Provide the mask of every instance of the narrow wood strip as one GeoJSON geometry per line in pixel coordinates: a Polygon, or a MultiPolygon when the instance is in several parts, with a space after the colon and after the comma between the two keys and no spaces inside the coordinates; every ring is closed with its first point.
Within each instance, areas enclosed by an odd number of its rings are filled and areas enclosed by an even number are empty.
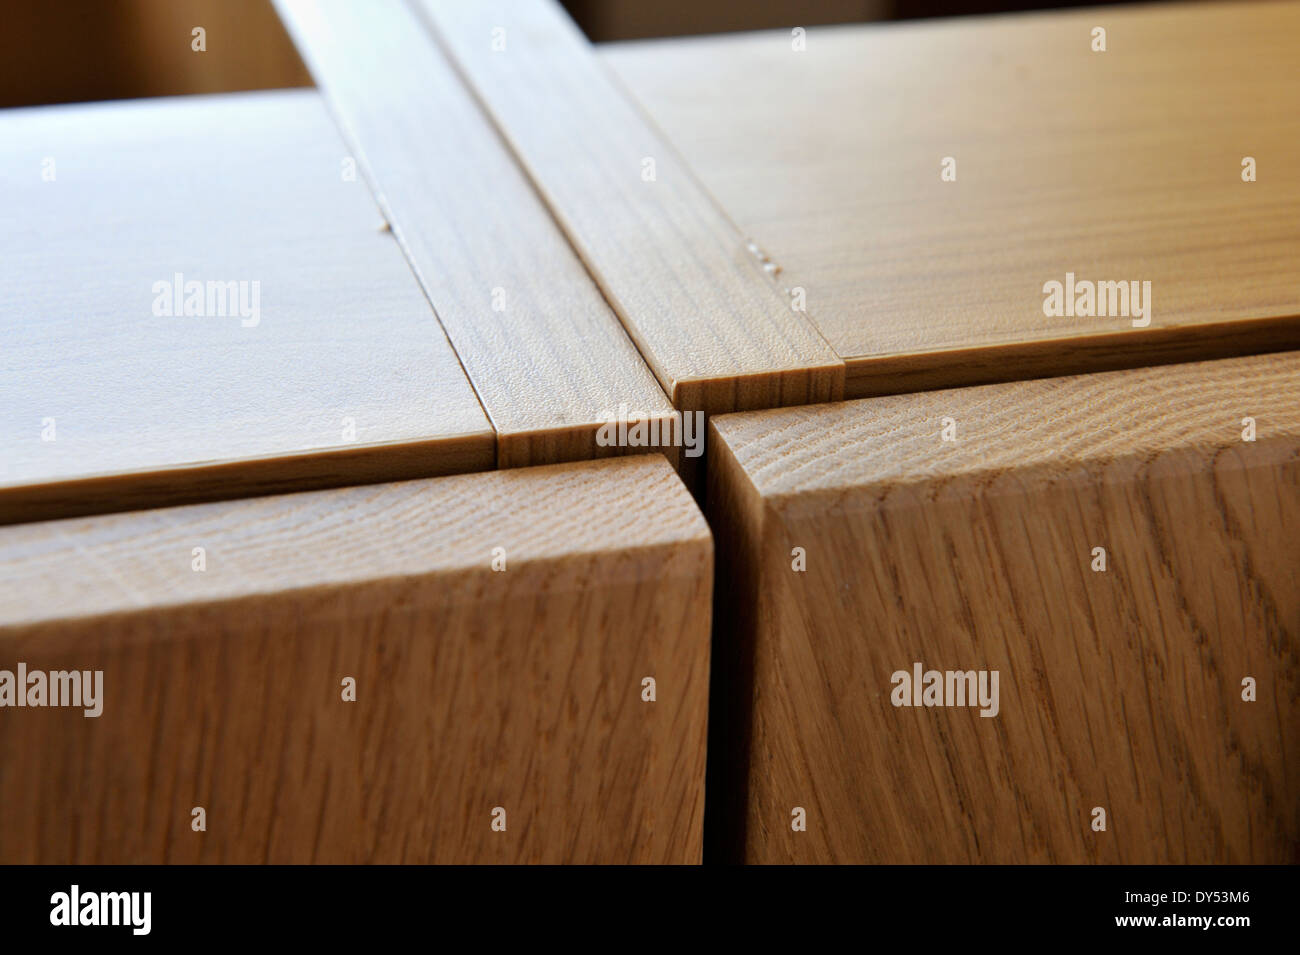
{"type": "Polygon", "coordinates": [[[719,543],[718,664],[728,680],[716,714],[727,744],[708,781],[723,823],[713,847],[721,857],[759,862],[1013,863],[1279,863],[1293,861],[1300,846],[1300,778],[1290,770],[1299,758],[1300,520],[1300,351],[1281,354],[886,397],[713,418],[709,467],[709,518],[719,543]],[[899,701],[897,675],[923,671],[998,674],[996,706],[911,690],[899,701]]]}
{"type": "Polygon", "coordinates": [[[312,487],[492,468],[496,443],[489,422],[365,184],[345,178],[346,150],[314,90],[12,110],[0,114],[0,177],[8,184],[0,215],[0,470],[0,523],[312,487]]]}
{"type": "Polygon", "coordinates": [[[1109,371],[1287,351],[1300,347],[1300,321],[1287,316],[1170,326],[1147,331],[1137,343],[1131,330],[1084,336],[1061,336],[1001,345],[994,349],[971,347],[846,360],[845,397],[858,398],[968,385],[976,385],[1094,371],[1109,371]]]}
{"type": "Polygon", "coordinates": [[[0,681],[0,863],[700,862],[712,568],[711,534],[688,492],[663,457],[647,455],[0,528],[0,672],[102,671],[98,716],[86,717],[82,707],[14,706],[0,681]],[[193,829],[195,807],[204,809],[206,830],[193,829]],[[496,808],[504,809],[504,831],[493,830],[496,808]]]}
{"type": "Polygon", "coordinates": [[[1270,439],[1289,440],[1300,435],[1300,351],[1276,354],[880,397],[824,406],[719,418],[715,429],[734,446],[737,459],[762,495],[779,497],[836,491],[844,486],[886,488],[899,484],[1012,471],[1025,476],[1041,466],[1047,479],[1079,464],[1148,456],[1185,447],[1217,448],[1241,445],[1242,417],[1252,416],[1270,439]],[[953,440],[943,440],[944,418],[954,421],[953,440]]]}
{"type": "Polygon", "coordinates": [[[698,182],[674,149],[625,97],[572,23],[555,2],[431,0],[419,4],[445,48],[491,115],[677,407],[709,413],[838,399],[842,395],[844,367],[818,332],[764,269],[763,257],[698,182]]]}
{"type": "Polygon", "coordinates": [[[878,394],[1300,347],[1300,231],[1300,91],[1293,66],[1300,57],[1300,4],[1234,2],[1154,5],[895,24],[811,28],[797,38],[789,30],[603,47],[603,58],[739,224],[763,246],[789,283],[806,288],[809,315],[847,366],[847,396],[878,394]],[[1044,285],[1069,274],[1090,282],[1150,282],[1148,324],[1135,328],[1132,315],[1044,315],[1044,285]],[[1243,182],[1244,158],[1253,158],[1255,181],[1243,182]],[[1094,29],[1105,29],[1106,50],[1094,50],[1094,29]]]}
{"type": "MultiPolygon", "coordinates": [[[[619,414],[620,405],[646,419],[666,420],[674,410],[609,306],[490,124],[413,12],[400,0],[358,4],[342,0],[279,0],[279,9],[325,95],[467,371],[498,434],[498,461],[504,467],[625,453],[627,449],[597,443],[601,425],[619,414]]],[[[669,445],[663,453],[677,461],[679,449],[669,445]]]]}

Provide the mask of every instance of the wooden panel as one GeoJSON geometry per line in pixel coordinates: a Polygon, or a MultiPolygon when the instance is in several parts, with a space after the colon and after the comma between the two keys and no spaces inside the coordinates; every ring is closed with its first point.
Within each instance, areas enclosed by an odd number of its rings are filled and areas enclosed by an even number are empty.
{"type": "Polygon", "coordinates": [[[102,671],[101,715],[88,719],[78,708],[6,708],[0,716],[0,862],[203,862],[698,862],[700,858],[712,563],[710,534],[687,491],[661,456],[643,456],[11,527],[0,531],[0,669],[102,671]],[[194,547],[206,548],[206,571],[192,571],[194,547]],[[206,832],[192,830],[193,808],[206,810],[206,832]],[[656,680],[656,700],[642,700],[645,677],[656,680]],[[491,828],[495,808],[505,809],[505,832],[491,828]],[[355,702],[344,702],[342,685],[355,678],[355,702]]]}
{"type": "MultiPolygon", "coordinates": [[[[674,410],[608,305],[489,123],[419,21],[400,0],[360,5],[341,0],[320,3],[283,0],[279,6],[373,184],[386,213],[449,335],[497,431],[500,466],[515,466],[621,453],[622,449],[597,444],[597,430],[624,405],[646,418],[666,418],[674,410]]],[[[675,460],[678,449],[669,446],[664,452],[675,460]]]]}
{"type": "Polygon", "coordinates": [[[0,332],[0,522],[493,467],[494,441],[490,424],[366,186],[343,178],[345,150],[314,90],[11,111],[0,115],[0,175],[8,184],[0,215],[0,332]],[[178,293],[189,302],[189,282],[201,283],[190,315],[172,314],[178,293]]]}
{"type": "Polygon", "coordinates": [[[727,806],[725,846],[751,861],[1152,863],[1287,862],[1300,858],[1300,722],[1297,644],[1300,622],[1300,353],[1293,353],[908,395],[714,418],[709,459],[711,523],[719,541],[720,641],[717,667],[729,705],[710,744],[737,759],[708,784],[727,806]],[[924,671],[998,672],[997,713],[986,718],[974,707],[899,706],[893,696],[919,661],[924,671]],[[791,828],[794,807],[806,810],[806,832],[791,828]],[[1106,830],[1092,830],[1096,807],[1106,811],[1106,830]],[[1246,678],[1256,681],[1256,701],[1243,699],[1246,678]]]}
{"type": "Polygon", "coordinates": [[[761,255],[705,191],[676,153],[615,86],[576,27],[554,2],[431,0],[422,5],[450,58],[458,64],[616,311],[677,408],[707,413],[836,399],[842,395],[843,366],[824,341],[765,272],[761,255]]]}
{"type": "Polygon", "coordinates": [[[854,396],[1300,347],[1300,294],[1293,265],[1300,257],[1300,86],[1293,80],[1300,53],[1300,4],[1230,3],[1074,12],[898,25],[810,28],[803,52],[793,51],[790,31],[605,48],[603,56],[722,205],[782,269],[783,283],[806,288],[808,315],[847,364],[846,394],[854,396]],[[1150,282],[1150,316],[1047,317],[1044,284],[1078,280],[1150,282]],[[1107,51],[1092,52],[1092,29],[1106,28],[1107,51]],[[1257,182],[1243,182],[1242,160],[1257,161],[1257,182]],[[955,159],[956,181],[941,181],[944,157],[955,159]]]}

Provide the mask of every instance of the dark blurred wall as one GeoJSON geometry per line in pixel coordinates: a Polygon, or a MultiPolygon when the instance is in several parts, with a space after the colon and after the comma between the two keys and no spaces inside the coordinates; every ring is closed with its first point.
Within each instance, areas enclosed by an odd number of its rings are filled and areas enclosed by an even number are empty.
{"type": "Polygon", "coordinates": [[[12,106],[309,85],[311,80],[268,0],[4,0],[0,16],[0,106],[12,106]],[[192,29],[205,28],[206,53],[192,50],[192,29]]]}
{"type": "Polygon", "coordinates": [[[564,5],[590,38],[597,41],[737,31],[889,19],[896,4],[893,0],[563,0],[564,5]]]}
{"type": "Polygon", "coordinates": [[[1126,0],[1066,0],[1060,3],[1049,0],[1002,0],[998,2],[967,0],[899,0],[895,14],[897,18],[910,18],[966,15],[1001,12],[1024,11],[1039,9],[1052,9],[1074,7],[1115,5],[1126,0]]]}
{"type": "MultiPolygon", "coordinates": [[[[0,107],[309,85],[311,80],[268,0],[0,0],[0,107]],[[206,52],[192,50],[192,29],[205,28],[206,52]]],[[[643,0],[561,0],[587,34],[596,41],[816,25],[1085,4],[1044,0],[643,0]]]]}
{"type": "Polygon", "coordinates": [[[894,19],[958,15],[1111,4],[1121,0],[941,0],[561,0],[590,38],[597,42],[699,33],[707,33],[894,19]]]}

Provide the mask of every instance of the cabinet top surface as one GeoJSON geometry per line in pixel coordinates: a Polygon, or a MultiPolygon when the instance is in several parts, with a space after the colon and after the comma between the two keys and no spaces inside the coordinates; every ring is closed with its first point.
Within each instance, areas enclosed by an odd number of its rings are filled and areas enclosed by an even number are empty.
{"type": "Polygon", "coordinates": [[[431,459],[472,448],[491,465],[493,431],[449,344],[364,182],[347,175],[347,152],[314,90],[13,110],[0,115],[0,178],[8,184],[0,219],[0,325],[5,339],[0,378],[0,496],[51,483],[163,471],[271,460],[338,449],[419,444],[431,459]]]}
{"type": "Polygon", "coordinates": [[[939,352],[953,363],[1023,346],[1064,355],[1084,341],[1105,339],[1119,350],[1152,348],[1175,337],[1245,335],[1248,322],[1294,338],[1300,298],[1295,265],[1300,256],[1300,86],[1300,4],[1231,4],[1084,11],[883,25],[810,28],[801,40],[787,31],[606,46],[601,55],[726,209],[780,269],[784,285],[805,289],[808,316],[851,369],[939,352]],[[1117,289],[1072,308],[1064,301],[1073,275],[1076,305],[1086,283],[1121,282],[1146,294],[1126,310],[1117,289]],[[1049,302],[1053,280],[1062,286],[1059,302],[1049,302]],[[1250,158],[1256,181],[1244,181],[1250,158]],[[1106,30],[1101,52],[1095,28],[1106,30]]]}

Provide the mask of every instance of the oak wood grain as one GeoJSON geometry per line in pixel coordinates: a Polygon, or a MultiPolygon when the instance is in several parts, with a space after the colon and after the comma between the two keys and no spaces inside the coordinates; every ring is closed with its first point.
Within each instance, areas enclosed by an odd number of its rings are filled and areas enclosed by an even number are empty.
{"type": "Polygon", "coordinates": [[[1300,291],[1293,266],[1300,253],[1300,87],[1293,80],[1300,54],[1300,3],[1224,3],[1152,6],[883,25],[808,28],[802,53],[794,49],[790,30],[604,47],[601,55],[735,221],[769,254],[785,287],[806,288],[808,315],[846,365],[846,395],[851,397],[1300,347],[1300,291]],[[1090,281],[1150,281],[1151,324],[1134,328],[1131,316],[1047,317],[1042,286],[1069,273],[1090,281]],[[1092,52],[1092,28],[1106,28],[1107,51],[1092,52]],[[1242,157],[1255,158],[1257,181],[1243,182],[1242,157]],[[955,181],[941,180],[944,157],[955,159],[955,181]]]}
{"type": "Polygon", "coordinates": [[[0,114],[0,177],[7,183],[0,227],[0,523],[237,495],[492,468],[494,435],[467,379],[364,183],[343,178],[346,151],[315,91],[292,91],[6,111],[0,114]],[[176,296],[158,291],[177,276],[204,284],[193,304],[202,315],[173,314],[176,296]],[[231,283],[224,300],[206,295],[208,283],[231,283]]]}
{"type": "MultiPolygon", "coordinates": [[[[601,425],[617,415],[621,404],[644,418],[666,419],[674,410],[618,320],[491,125],[413,12],[399,0],[359,5],[341,0],[320,3],[283,0],[278,5],[376,192],[395,233],[447,331],[498,434],[498,463],[507,467],[626,453],[627,449],[602,446],[596,440],[601,425]]],[[[676,461],[679,449],[666,446],[665,455],[676,461]]]]}
{"type": "Polygon", "coordinates": [[[708,413],[837,399],[842,393],[844,367],[823,339],[765,271],[761,255],[697,180],[675,150],[628,100],[601,65],[585,39],[555,2],[430,0],[420,4],[430,27],[496,124],[677,408],[708,413]]]}
{"type": "Polygon", "coordinates": [[[0,708],[0,862],[84,863],[189,862],[698,862],[700,858],[712,563],[710,532],[685,488],[662,456],[638,456],[0,528],[0,670],[101,669],[103,714],[94,719],[70,709],[0,708]],[[206,809],[207,831],[191,830],[193,807],[206,809]],[[206,550],[206,571],[192,571],[192,548],[206,550]],[[343,678],[356,679],[355,703],[342,701],[343,678]],[[644,677],[656,679],[656,701],[642,701],[644,677]],[[506,809],[506,831],[490,828],[495,807],[506,809]],[[505,570],[493,571],[494,548],[504,548],[505,570]]]}
{"type": "Polygon", "coordinates": [[[1123,863],[1294,862],[1300,850],[1297,639],[1300,617],[1300,352],[896,396],[713,418],[710,453],[710,520],[719,542],[719,668],[731,676],[711,747],[734,758],[709,783],[724,805],[718,852],[758,862],[1096,862],[1123,863]],[[1001,711],[984,718],[973,708],[895,707],[891,676],[918,663],[935,670],[998,670],[1001,711]],[[807,830],[792,830],[793,808],[807,810],[807,830]],[[1257,680],[1257,701],[1242,699],[1246,677],[1257,680]],[[1091,828],[1096,806],[1107,812],[1106,831],[1091,828]],[[1242,440],[1245,417],[1255,419],[1255,441],[1242,440]],[[794,570],[795,547],[805,550],[806,571],[794,570]],[[955,426],[955,441],[942,440],[945,418],[955,426]],[[1098,546],[1106,549],[1106,569],[1095,570],[1098,546]]]}

